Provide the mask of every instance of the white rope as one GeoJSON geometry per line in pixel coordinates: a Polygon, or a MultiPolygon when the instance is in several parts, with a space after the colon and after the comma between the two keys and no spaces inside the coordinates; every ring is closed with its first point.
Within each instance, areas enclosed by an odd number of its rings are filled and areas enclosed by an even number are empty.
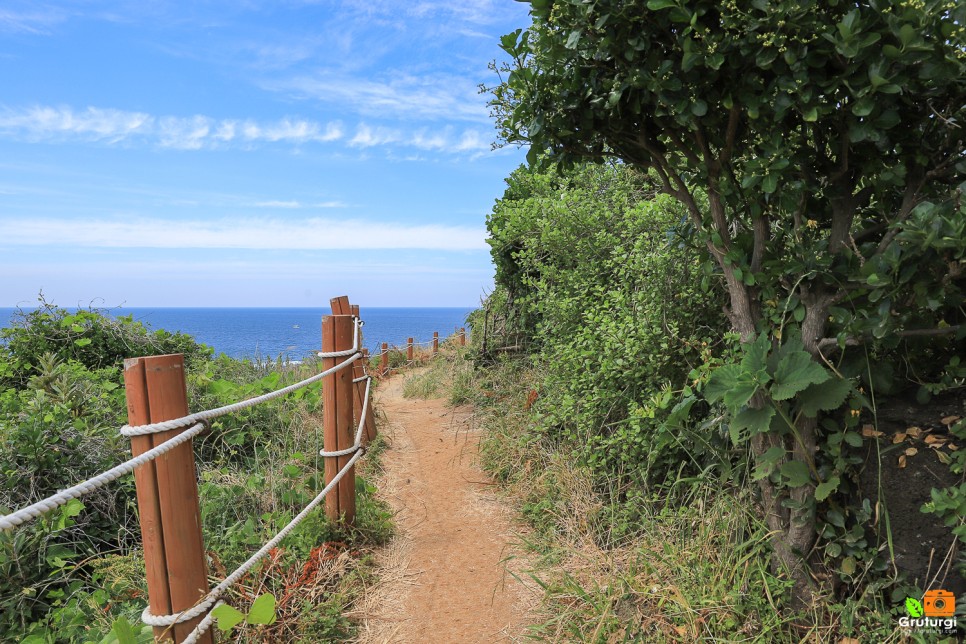
{"type": "MultiPolygon", "coordinates": [[[[192,620],[204,613],[215,604],[222,594],[242,577],[260,560],[295,528],[325,497],[333,489],[349,470],[366,452],[363,448],[357,452],[314,499],[280,531],[245,562],[210,591],[199,603],[177,614],[157,616],[150,612],[150,607],[145,608],[141,616],[142,622],[153,627],[167,627],[192,620]]],[[[188,636],[194,643],[210,626],[212,620],[205,618],[188,636]]]]}
{"type": "Polygon", "coordinates": [[[208,426],[211,419],[247,408],[287,394],[316,382],[329,375],[347,367],[363,355],[358,350],[360,324],[356,321],[354,337],[354,349],[323,353],[322,357],[328,358],[349,355],[348,359],[331,368],[295,384],[261,396],[211,410],[190,414],[181,418],[134,427],[126,425],[119,432],[128,437],[146,435],[191,426],[188,430],[143,453],[100,474],[10,514],[0,517],[0,531],[9,530],[95,490],[131,472],[139,466],[167,452],[197,435],[208,426]]]}
{"type": "Polygon", "coordinates": [[[320,456],[329,458],[343,456],[354,453],[361,449],[362,437],[365,425],[366,418],[369,408],[369,398],[372,378],[367,376],[367,382],[362,409],[359,420],[357,429],[354,440],[354,444],[350,447],[341,450],[333,451],[320,450],[320,456]]]}
{"type": "Polygon", "coordinates": [[[0,517],[0,531],[9,530],[67,503],[71,500],[81,497],[131,472],[139,466],[167,452],[197,435],[209,425],[202,421],[197,423],[186,431],[137,456],[94,477],[13,513],[0,517]]]}
{"type": "Polygon", "coordinates": [[[211,610],[205,617],[184,639],[182,644],[196,644],[204,633],[208,631],[214,621],[213,611],[217,608],[225,603],[223,600],[217,600],[211,610]]]}
{"type": "Polygon", "coordinates": [[[151,434],[180,428],[201,421],[208,421],[221,416],[239,411],[282,396],[314,383],[329,375],[342,369],[361,357],[359,349],[359,330],[361,321],[355,320],[353,348],[334,352],[318,352],[319,357],[326,358],[333,358],[349,356],[349,359],[331,368],[285,388],[243,401],[210,410],[194,413],[180,418],[134,427],[127,425],[121,428],[120,433],[127,437],[151,434]]]}
{"type": "Polygon", "coordinates": [[[329,369],[287,387],[253,398],[210,410],[194,413],[180,418],[134,427],[126,425],[119,430],[122,435],[130,437],[157,433],[174,429],[196,422],[209,420],[245,409],[287,394],[312,384],[331,374],[341,370],[361,357],[362,353],[356,353],[343,362],[329,369]]]}

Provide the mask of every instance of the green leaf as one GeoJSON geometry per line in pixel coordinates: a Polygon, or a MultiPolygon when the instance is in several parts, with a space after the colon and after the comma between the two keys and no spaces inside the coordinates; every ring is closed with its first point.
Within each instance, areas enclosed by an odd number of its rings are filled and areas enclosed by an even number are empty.
{"type": "Polygon", "coordinates": [[[112,632],[116,637],[119,644],[136,644],[137,640],[132,626],[124,616],[119,616],[114,622],[112,626],[112,632]]]}
{"type": "Polygon", "coordinates": [[[851,575],[855,573],[856,567],[856,560],[850,556],[845,558],[842,562],[842,572],[847,575],[851,575]]]}
{"type": "Polygon", "coordinates": [[[777,188],[778,184],[778,176],[773,174],[769,174],[764,177],[762,184],[762,189],[766,194],[770,194],[775,192],[777,188]]]}
{"type": "Polygon", "coordinates": [[[766,334],[762,333],[754,342],[743,345],[743,354],[741,362],[742,369],[750,373],[756,373],[765,369],[767,354],[770,348],[770,342],[766,334]]]}
{"type": "Polygon", "coordinates": [[[82,347],[90,345],[93,341],[89,338],[81,338],[74,341],[74,344],[79,347],[82,347]]]}
{"type": "Polygon", "coordinates": [[[215,619],[218,627],[221,631],[226,632],[230,630],[245,619],[245,615],[233,607],[227,604],[223,604],[211,610],[211,614],[215,619]]]}
{"type": "Polygon", "coordinates": [[[740,365],[731,364],[722,366],[715,370],[704,389],[703,393],[705,398],[712,403],[722,400],[727,393],[736,385],[738,378],[743,371],[740,365]]]}
{"type": "Polygon", "coordinates": [[[674,0],[648,0],[647,5],[648,9],[655,11],[669,8],[677,6],[677,2],[674,0]]]}
{"type": "Polygon", "coordinates": [[[815,417],[820,410],[833,410],[842,405],[849,394],[852,386],[850,381],[837,378],[831,378],[824,382],[808,386],[799,396],[800,411],[809,417],[815,417]]]}
{"type": "Polygon", "coordinates": [[[573,30],[570,34],[566,42],[565,47],[568,49],[576,49],[578,43],[579,43],[583,33],[579,30],[573,30]]]}
{"type": "Polygon", "coordinates": [[[253,603],[249,611],[246,621],[250,624],[272,624],[276,619],[275,607],[276,605],[276,598],[270,593],[265,593],[257,598],[253,603]]]}
{"type": "Polygon", "coordinates": [[[824,501],[832,492],[836,491],[840,483],[840,480],[838,476],[833,476],[817,486],[815,492],[815,498],[819,501],[824,501]]]}
{"type": "Polygon", "coordinates": [[[63,516],[68,517],[74,517],[79,515],[84,508],[84,503],[77,499],[71,499],[68,503],[63,506],[62,511],[63,516]]]}
{"type": "Polygon", "coordinates": [[[753,474],[753,480],[757,481],[768,476],[774,471],[777,466],[779,461],[785,456],[786,451],[783,447],[775,446],[770,448],[763,454],[756,459],[757,463],[756,468],[753,474]]]}
{"type": "Polygon", "coordinates": [[[770,391],[772,397],[776,400],[785,400],[804,390],[810,385],[824,382],[830,378],[829,373],[820,365],[813,360],[809,354],[803,351],[796,351],[788,354],[779,362],[774,375],[774,382],[770,391]]]}
{"type": "Polygon", "coordinates": [[[807,464],[801,461],[793,460],[783,464],[780,471],[783,478],[785,477],[788,487],[800,487],[807,484],[811,481],[811,476],[807,464]]]}
{"type": "Polygon", "coordinates": [[[771,405],[767,405],[760,409],[745,409],[738,413],[731,422],[731,426],[734,431],[739,432],[746,429],[754,433],[763,433],[768,431],[772,420],[776,413],[775,408],[771,405]]]}
{"type": "Polygon", "coordinates": [[[924,612],[921,602],[917,599],[909,597],[905,599],[905,607],[910,617],[917,618],[922,617],[924,612]]]}
{"type": "Polygon", "coordinates": [[[693,103],[691,107],[692,114],[699,117],[704,116],[708,111],[708,106],[706,102],[699,99],[693,103]]]}

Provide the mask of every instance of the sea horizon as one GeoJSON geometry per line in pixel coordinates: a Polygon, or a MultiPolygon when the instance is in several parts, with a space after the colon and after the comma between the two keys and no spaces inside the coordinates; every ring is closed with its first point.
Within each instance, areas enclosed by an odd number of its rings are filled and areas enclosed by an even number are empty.
{"type": "MultiPolygon", "coordinates": [[[[296,361],[312,355],[321,348],[321,318],[332,313],[330,307],[259,307],[255,306],[203,307],[84,306],[80,307],[58,307],[70,311],[94,309],[113,317],[130,316],[150,329],[185,333],[214,350],[216,354],[223,353],[233,358],[261,360],[281,358],[296,361]]],[[[373,354],[379,351],[383,342],[393,346],[404,346],[410,336],[418,343],[429,343],[435,330],[443,340],[465,326],[467,314],[479,307],[401,307],[360,305],[364,324],[364,345],[373,354]]],[[[40,307],[0,307],[0,326],[7,328],[18,311],[29,312],[40,307]]]]}

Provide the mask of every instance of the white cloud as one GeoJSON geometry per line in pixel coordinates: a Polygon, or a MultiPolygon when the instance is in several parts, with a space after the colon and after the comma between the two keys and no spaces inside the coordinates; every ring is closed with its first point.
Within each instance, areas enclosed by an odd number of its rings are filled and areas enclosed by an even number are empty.
{"type": "Polygon", "coordinates": [[[294,200],[289,201],[272,201],[258,202],[254,204],[255,207],[264,208],[278,208],[297,209],[302,207],[301,202],[294,200]]]}
{"type": "Polygon", "coordinates": [[[383,127],[371,127],[365,124],[360,124],[357,129],[355,136],[347,143],[351,146],[364,148],[394,143],[400,140],[401,136],[398,131],[383,127]]]}
{"type": "Polygon", "coordinates": [[[0,115],[0,131],[23,134],[30,138],[45,138],[71,136],[113,142],[150,131],[155,125],[155,118],[145,113],[90,107],[80,112],[74,112],[71,108],[63,107],[36,106],[19,111],[8,110],[0,115]]]}
{"type": "Polygon", "coordinates": [[[285,209],[304,209],[302,208],[315,209],[345,208],[348,206],[344,202],[338,201],[319,202],[315,203],[305,204],[297,200],[270,200],[257,202],[251,205],[258,208],[285,209]]]}
{"type": "Polygon", "coordinates": [[[0,111],[0,136],[46,142],[80,141],[114,144],[145,144],[174,150],[197,150],[263,143],[284,143],[298,145],[313,143],[329,143],[341,140],[349,147],[365,149],[380,146],[408,147],[444,153],[481,153],[489,150],[489,140],[477,130],[466,130],[457,136],[452,125],[437,129],[422,127],[409,134],[397,128],[359,123],[353,135],[346,140],[347,133],[339,120],[323,124],[312,120],[287,117],[276,121],[217,119],[202,115],[184,117],[151,115],[146,113],[94,107],[78,110],[68,107],[35,106],[18,110],[0,111]]]}
{"type": "Polygon", "coordinates": [[[114,143],[140,141],[166,148],[194,150],[223,146],[242,139],[248,143],[273,143],[280,142],[298,144],[313,142],[323,143],[335,141],[343,137],[342,125],[336,121],[323,124],[313,121],[286,117],[277,121],[259,122],[251,120],[216,119],[202,114],[187,117],[167,116],[156,117],[146,113],[91,107],[79,112],[70,107],[35,106],[18,110],[8,109],[0,113],[0,133],[32,140],[66,140],[73,139],[114,143]]]}
{"type": "Polygon", "coordinates": [[[276,219],[226,219],[207,221],[171,221],[153,218],[140,218],[85,220],[82,225],[70,219],[39,218],[0,221],[0,237],[6,244],[29,246],[64,246],[94,248],[228,248],[305,250],[328,249],[399,249],[476,250],[489,248],[485,243],[486,233],[483,227],[436,225],[414,225],[356,220],[337,221],[320,218],[308,218],[296,221],[276,219]]]}
{"type": "Polygon", "coordinates": [[[476,152],[490,150],[492,143],[477,131],[466,130],[454,148],[458,151],[472,151],[476,152]]]}
{"type": "Polygon", "coordinates": [[[49,27],[64,21],[67,17],[62,11],[47,7],[23,11],[0,8],[0,32],[18,32],[39,35],[45,35],[49,33],[49,27]]]}
{"type": "Polygon", "coordinates": [[[364,116],[384,118],[389,117],[398,120],[457,120],[481,122],[488,122],[489,117],[485,98],[479,95],[476,83],[467,77],[441,74],[419,76],[401,74],[387,81],[382,81],[338,76],[330,74],[321,74],[314,76],[301,76],[287,81],[266,83],[266,89],[289,91],[325,102],[351,106],[364,116]]]}

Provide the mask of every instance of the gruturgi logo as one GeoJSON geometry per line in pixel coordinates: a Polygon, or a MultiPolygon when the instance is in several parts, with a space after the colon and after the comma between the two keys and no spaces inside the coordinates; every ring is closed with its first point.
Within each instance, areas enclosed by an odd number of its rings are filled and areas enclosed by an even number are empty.
{"type": "Polygon", "coordinates": [[[921,602],[917,599],[910,597],[905,600],[905,606],[908,616],[902,616],[898,622],[902,628],[951,634],[956,633],[957,623],[955,615],[955,596],[951,592],[940,589],[926,591],[921,602]]]}

